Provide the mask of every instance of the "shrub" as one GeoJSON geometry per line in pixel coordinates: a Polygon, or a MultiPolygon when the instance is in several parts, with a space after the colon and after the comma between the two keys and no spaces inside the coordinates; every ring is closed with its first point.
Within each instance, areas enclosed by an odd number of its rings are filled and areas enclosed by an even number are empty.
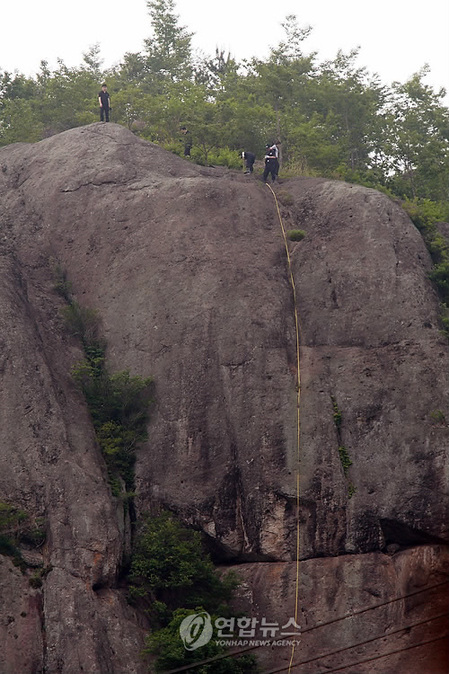
{"type": "Polygon", "coordinates": [[[242,160],[239,152],[230,149],[225,147],[226,148],[222,148],[211,150],[208,154],[208,163],[212,165],[225,166],[231,169],[242,169],[242,160]]]}
{"type": "Polygon", "coordinates": [[[429,274],[429,277],[435,284],[441,299],[444,304],[449,304],[449,260],[445,260],[445,261],[435,265],[432,270],[429,274]]]}
{"type": "Polygon", "coordinates": [[[414,198],[413,200],[407,199],[402,202],[402,206],[418,229],[422,232],[434,227],[434,223],[449,220],[449,204],[446,202],[438,202],[427,199],[414,198]]]}
{"type": "Polygon", "coordinates": [[[413,200],[405,200],[402,205],[415,225],[421,233],[432,258],[434,265],[429,277],[434,284],[443,303],[449,304],[449,245],[446,239],[438,232],[436,223],[449,219],[449,205],[445,202],[435,202],[428,199],[420,199],[416,198],[413,200]]]}
{"type": "Polygon", "coordinates": [[[48,574],[53,568],[51,565],[50,566],[41,568],[34,573],[29,579],[29,584],[33,589],[38,589],[43,586],[43,581],[48,574]]]}
{"type": "Polygon", "coordinates": [[[302,230],[296,229],[295,230],[291,230],[287,231],[286,235],[289,240],[294,241],[300,241],[306,236],[306,232],[302,230]]]}
{"type": "MultiPolygon", "coordinates": [[[[110,375],[106,367],[106,344],[100,335],[100,319],[97,311],[83,307],[73,300],[71,294],[66,296],[68,303],[62,311],[67,327],[71,334],[82,341],[85,358],[72,367],[71,374],[83,393],[92,419],[98,442],[108,469],[109,480],[112,492],[116,496],[122,494],[124,484],[127,491],[132,492],[134,488],[134,475],[135,451],[139,443],[147,439],[147,424],[149,420],[149,406],[151,401],[150,386],[152,379],[132,376],[127,370],[110,375]]],[[[59,276],[68,281],[58,266],[59,276]]]]}
{"type": "Polygon", "coordinates": [[[72,336],[79,338],[85,348],[93,348],[105,350],[105,344],[99,337],[100,321],[99,316],[97,311],[79,305],[76,301],[73,301],[61,310],[68,329],[72,336]]]}
{"type": "Polygon", "coordinates": [[[120,478],[122,479],[127,490],[134,490],[134,476],[135,450],[140,443],[147,439],[147,426],[149,419],[149,407],[152,400],[150,392],[151,378],[142,378],[138,376],[131,376],[128,370],[109,375],[105,368],[104,356],[100,352],[93,359],[80,361],[72,370],[72,375],[79,385],[85,397],[91,416],[99,445],[107,466],[112,490],[115,496],[121,493],[120,478]]]}
{"type": "MultiPolygon", "coordinates": [[[[280,202],[285,206],[290,206],[294,204],[294,199],[292,195],[288,192],[286,190],[282,189],[277,192],[277,197],[280,202]]],[[[302,231],[300,230],[291,230],[294,231],[302,231]]]]}
{"type": "MultiPolygon", "coordinates": [[[[158,655],[155,667],[156,672],[163,672],[221,655],[226,652],[226,647],[216,643],[215,634],[208,643],[193,651],[186,650],[181,640],[179,630],[182,621],[193,612],[185,609],[177,609],[174,613],[170,623],[164,628],[150,635],[147,639],[147,645],[143,653],[158,655]]],[[[255,657],[251,655],[244,655],[240,657],[222,658],[210,663],[203,664],[200,668],[191,670],[203,674],[257,674],[259,670],[255,657]]],[[[202,607],[197,607],[196,612],[203,611],[202,607]]],[[[217,616],[211,616],[213,622],[217,616]]]]}
{"type": "MultiPolygon", "coordinates": [[[[147,608],[154,631],[148,636],[144,653],[157,655],[156,672],[178,667],[224,653],[226,649],[212,639],[198,650],[190,651],[185,649],[180,636],[179,627],[184,618],[200,611],[206,611],[213,617],[230,615],[228,603],[237,584],[235,577],[231,573],[222,579],[218,576],[210,559],[204,552],[200,534],[184,527],[169,513],[165,512],[156,518],[145,518],[135,542],[129,576],[131,601],[143,603],[147,608]]],[[[202,666],[200,671],[206,674],[246,674],[258,672],[254,656],[245,656],[238,659],[225,658],[202,666]]]]}
{"type": "Polygon", "coordinates": [[[53,261],[53,272],[55,279],[55,283],[54,288],[58,294],[60,294],[67,302],[71,302],[72,288],[72,284],[68,279],[66,270],[62,267],[60,263],[56,261],[53,261]]]}
{"type": "Polygon", "coordinates": [[[23,524],[28,520],[28,516],[26,512],[12,505],[5,502],[0,502],[0,533],[4,535],[11,535],[14,537],[18,537],[23,528],[23,524]]]}
{"type": "Polygon", "coordinates": [[[132,599],[144,599],[152,605],[153,623],[167,625],[167,617],[172,617],[173,611],[180,607],[193,609],[200,605],[210,612],[218,609],[225,611],[225,605],[230,599],[236,583],[235,579],[231,574],[222,581],[215,571],[212,561],[203,551],[200,533],[184,527],[168,512],[154,518],[146,518],[136,539],[130,571],[130,595],[132,599]]]}
{"type": "Polygon", "coordinates": [[[437,409],[439,410],[434,410],[430,412],[430,416],[433,422],[437,424],[446,425],[446,419],[444,414],[441,410],[437,409]]]}
{"type": "Polygon", "coordinates": [[[4,502],[0,502],[0,554],[12,557],[13,563],[23,571],[28,567],[18,548],[19,544],[25,544],[29,546],[36,547],[40,546],[45,540],[45,520],[42,518],[33,518],[24,511],[14,505],[4,502]]]}
{"type": "Polygon", "coordinates": [[[340,459],[343,469],[343,470],[346,477],[349,469],[349,468],[352,464],[352,462],[349,456],[349,454],[347,450],[344,446],[339,446],[338,449],[340,459]]]}
{"type": "Polygon", "coordinates": [[[342,421],[342,414],[340,410],[334,397],[331,397],[331,399],[333,407],[333,420],[338,432],[340,432],[342,421]]]}

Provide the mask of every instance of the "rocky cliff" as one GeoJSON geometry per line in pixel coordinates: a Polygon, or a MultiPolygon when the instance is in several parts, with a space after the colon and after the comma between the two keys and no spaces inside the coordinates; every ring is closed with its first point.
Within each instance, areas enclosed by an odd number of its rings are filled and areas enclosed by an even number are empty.
{"type": "MultiPolygon", "coordinates": [[[[276,203],[267,186],[239,173],[193,165],[113,124],[96,124],[72,130],[33,145],[20,144],[0,149],[0,343],[0,499],[46,520],[47,534],[42,550],[43,586],[34,589],[8,557],[0,557],[0,595],[2,604],[0,672],[117,673],[146,672],[139,656],[147,623],[127,605],[117,578],[130,531],[121,504],[112,496],[85,404],[69,373],[81,346],[67,334],[60,311],[64,303],[54,290],[53,266],[55,259],[66,270],[80,304],[98,310],[108,347],[109,367],[155,378],[155,402],[147,444],[139,451],[136,468],[138,513],[164,506],[207,534],[217,560],[237,565],[244,581],[243,607],[267,618],[294,614],[296,529],[299,516],[301,570],[299,600],[302,629],[371,607],[368,619],[344,619],[332,634],[310,629],[297,656],[297,662],[380,636],[376,642],[329,661],[349,672],[447,672],[444,644],[447,620],[439,617],[447,600],[448,542],[448,344],[440,333],[437,297],[428,279],[430,260],[419,233],[399,206],[375,190],[319,179],[291,179],[275,187],[284,226],[306,230],[304,241],[288,243],[300,322],[300,448],[298,465],[296,415],[297,358],[293,299],[276,203]],[[296,474],[300,472],[300,510],[296,508],[296,474]],[[355,669],[349,663],[366,660],[355,669]]],[[[266,664],[288,661],[288,652],[260,653],[266,664]]],[[[324,661],[292,670],[315,674],[324,661]]]]}

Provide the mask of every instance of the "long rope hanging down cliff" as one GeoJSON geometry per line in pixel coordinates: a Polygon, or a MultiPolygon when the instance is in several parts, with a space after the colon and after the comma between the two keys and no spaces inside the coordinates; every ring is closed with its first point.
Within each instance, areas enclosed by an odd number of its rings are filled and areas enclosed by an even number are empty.
{"type": "MultiPolygon", "coordinates": [[[[295,335],[296,349],[296,366],[297,376],[296,389],[297,393],[296,408],[296,424],[297,428],[296,443],[296,496],[297,518],[296,545],[296,571],[295,592],[294,615],[295,622],[298,623],[299,603],[299,573],[300,563],[299,559],[300,547],[300,521],[299,517],[300,495],[300,386],[301,382],[300,377],[300,332],[299,315],[297,303],[297,296],[295,282],[291,262],[291,258],[288,246],[287,236],[281,214],[277,197],[274,191],[270,185],[266,183],[272,194],[274,199],[285,246],[290,284],[292,289],[294,309],[295,335]]],[[[296,646],[293,643],[288,673],[292,672],[293,661],[296,646]]]]}

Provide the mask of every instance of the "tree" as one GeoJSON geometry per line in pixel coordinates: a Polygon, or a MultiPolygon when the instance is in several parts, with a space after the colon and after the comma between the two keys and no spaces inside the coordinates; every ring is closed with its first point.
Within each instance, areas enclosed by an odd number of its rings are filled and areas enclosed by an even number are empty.
{"type": "Polygon", "coordinates": [[[175,4],[173,0],[147,0],[147,5],[151,18],[151,23],[153,30],[153,36],[144,40],[146,51],[146,61],[147,69],[159,83],[168,80],[175,82],[185,79],[190,79],[192,75],[191,40],[193,34],[188,32],[185,27],[178,25],[178,17],[174,11],[175,4]]]}
{"type": "MultiPolygon", "coordinates": [[[[228,617],[230,613],[228,603],[237,584],[235,578],[230,574],[224,578],[219,577],[210,559],[203,551],[200,533],[184,527],[169,513],[165,512],[159,516],[145,519],[135,542],[129,577],[131,599],[146,605],[154,630],[148,637],[145,653],[157,655],[156,671],[165,671],[224,653],[226,648],[216,643],[215,637],[196,651],[185,650],[179,631],[181,622],[188,616],[201,610],[210,613],[213,621],[220,616],[228,617]]],[[[255,674],[258,670],[254,656],[247,655],[242,658],[225,658],[201,667],[202,674],[255,674]]]]}
{"type": "Polygon", "coordinates": [[[291,62],[303,59],[304,55],[302,48],[302,44],[312,31],[312,27],[308,26],[301,28],[298,24],[296,15],[292,14],[286,16],[285,20],[281,25],[285,32],[285,40],[280,42],[277,48],[271,48],[270,61],[280,64],[287,64],[291,62]]]}
{"type": "Polygon", "coordinates": [[[200,605],[209,611],[224,609],[224,605],[230,599],[235,582],[231,575],[226,581],[219,578],[209,557],[204,554],[200,533],[183,527],[170,513],[166,512],[155,518],[146,518],[136,539],[130,571],[130,597],[135,600],[142,599],[153,608],[152,615],[155,625],[167,625],[177,607],[193,609],[200,605]]]}
{"type": "Polygon", "coordinates": [[[313,75],[315,54],[304,55],[301,45],[311,32],[311,27],[299,28],[295,15],[289,15],[282,25],[286,34],[285,40],[281,41],[277,48],[272,48],[268,60],[252,59],[247,65],[246,80],[241,91],[251,93],[256,103],[260,105],[270,105],[274,112],[274,122],[264,142],[281,141],[282,159],[286,159],[288,155],[288,139],[285,134],[286,130],[285,117],[301,110],[307,97],[308,84],[313,75]]]}
{"type": "Polygon", "coordinates": [[[388,183],[399,195],[414,198],[418,196],[436,200],[449,198],[449,110],[440,103],[446,91],[434,92],[432,88],[422,81],[429,69],[425,67],[404,84],[393,83],[392,94],[386,108],[382,166],[384,172],[388,177],[388,183]]]}
{"type": "Polygon", "coordinates": [[[230,82],[230,78],[236,79],[238,70],[238,64],[228,51],[227,55],[224,50],[220,50],[217,46],[214,58],[204,58],[197,62],[194,68],[194,78],[196,83],[206,87],[212,98],[216,99],[221,94],[225,94],[230,82]]]}
{"type": "Polygon", "coordinates": [[[318,113],[327,128],[328,136],[340,149],[340,171],[363,171],[371,166],[370,155],[374,150],[378,128],[378,116],[385,98],[385,90],[376,77],[371,77],[365,68],[358,68],[355,63],[358,56],[358,49],[353,49],[348,55],[339,50],[335,60],[326,62],[321,66],[319,76],[315,82],[312,98],[313,112],[318,113]]]}
{"type": "Polygon", "coordinates": [[[83,62],[84,64],[83,69],[87,71],[93,75],[99,84],[103,78],[103,72],[101,67],[103,60],[100,56],[100,47],[98,43],[91,46],[87,52],[83,53],[83,62]]]}

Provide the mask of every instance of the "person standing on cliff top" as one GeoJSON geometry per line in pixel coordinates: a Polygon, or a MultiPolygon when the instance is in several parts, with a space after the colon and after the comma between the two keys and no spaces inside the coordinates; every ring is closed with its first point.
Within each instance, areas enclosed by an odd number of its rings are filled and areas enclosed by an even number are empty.
{"type": "Polygon", "coordinates": [[[274,150],[276,159],[276,177],[277,175],[278,177],[280,164],[279,163],[279,150],[278,146],[280,143],[280,141],[274,141],[274,142],[269,149],[274,150]]]}
{"type": "Polygon", "coordinates": [[[278,172],[279,163],[277,158],[275,149],[267,143],[266,148],[266,152],[264,160],[265,162],[265,166],[263,176],[263,181],[267,182],[268,175],[271,174],[273,184],[275,182],[278,172]]]}
{"type": "Polygon", "coordinates": [[[98,95],[100,108],[100,121],[104,121],[109,122],[109,113],[111,109],[110,102],[110,96],[108,92],[106,83],[103,83],[101,90],[98,95]]]}
{"type": "Polygon", "coordinates": [[[191,132],[185,126],[181,126],[180,130],[184,137],[184,156],[189,157],[191,156],[192,140],[191,132]]]}

